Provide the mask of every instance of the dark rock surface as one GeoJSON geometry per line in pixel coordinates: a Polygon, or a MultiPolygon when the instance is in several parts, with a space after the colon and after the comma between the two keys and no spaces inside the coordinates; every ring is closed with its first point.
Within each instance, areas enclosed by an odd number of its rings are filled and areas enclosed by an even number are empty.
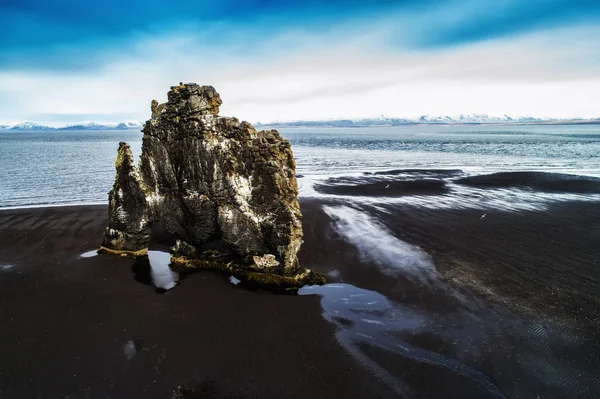
{"type": "Polygon", "coordinates": [[[128,143],[120,142],[116,164],[116,178],[113,188],[109,194],[109,224],[104,237],[103,246],[110,249],[135,251],[140,250],[145,250],[150,237],[149,233],[146,229],[146,221],[148,221],[148,209],[145,192],[142,188],[142,182],[135,167],[132,153],[128,143]]]}
{"type": "Polygon", "coordinates": [[[121,142],[117,162],[117,174],[114,187],[110,194],[109,224],[102,244],[108,251],[139,255],[147,249],[150,225],[158,220],[180,240],[175,249],[176,255],[190,257],[201,254],[216,241],[223,243],[228,250],[229,260],[235,258],[235,263],[227,265],[226,270],[239,268],[276,274],[301,280],[313,274],[299,266],[297,255],[302,243],[301,214],[297,199],[298,189],[295,174],[295,162],[290,143],[273,130],[258,131],[250,124],[231,117],[218,116],[221,98],[213,87],[191,84],[172,87],[168,94],[168,103],[159,105],[155,100],[151,103],[152,118],[145,123],[140,166],[135,168],[128,144],[121,142]]]}

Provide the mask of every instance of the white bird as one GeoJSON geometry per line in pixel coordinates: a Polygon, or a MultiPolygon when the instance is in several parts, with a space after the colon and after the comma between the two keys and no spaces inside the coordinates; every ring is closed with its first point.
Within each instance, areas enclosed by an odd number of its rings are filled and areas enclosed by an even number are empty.
{"type": "Polygon", "coordinates": [[[480,220],[486,217],[487,213],[485,213],[481,216],[480,220]]]}
{"type": "Polygon", "coordinates": [[[390,186],[390,184],[389,184],[385,186],[385,188],[389,188],[390,186]]]}

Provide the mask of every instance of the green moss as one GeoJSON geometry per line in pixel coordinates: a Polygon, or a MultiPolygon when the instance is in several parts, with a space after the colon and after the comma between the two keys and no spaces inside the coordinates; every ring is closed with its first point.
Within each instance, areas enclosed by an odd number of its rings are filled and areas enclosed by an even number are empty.
{"type": "Polygon", "coordinates": [[[118,153],[115,165],[116,165],[116,169],[120,169],[125,161],[126,159],[126,151],[122,150],[121,149],[118,153]]]}
{"type": "Polygon", "coordinates": [[[176,271],[180,272],[187,273],[197,270],[210,270],[234,276],[248,286],[274,291],[294,291],[305,285],[325,284],[326,280],[325,275],[308,270],[303,273],[293,276],[287,276],[275,273],[268,273],[258,272],[246,269],[243,266],[227,260],[220,254],[216,251],[207,251],[196,259],[192,259],[182,256],[173,256],[171,259],[171,268],[176,271]]]}
{"type": "Polygon", "coordinates": [[[302,281],[294,277],[285,276],[273,273],[263,273],[244,270],[236,270],[233,275],[240,280],[248,285],[255,286],[259,288],[274,290],[295,290],[305,285],[302,281]]]}
{"type": "Polygon", "coordinates": [[[174,270],[180,272],[188,272],[192,271],[196,269],[213,270],[225,273],[232,273],[234,267],[231,267],[231,263],[226,263],[221,260],[201,259],[191,259],[184,256],[172,256],[171,261],[170,267],[174,270]]]}
{"type": "Polygon", "coordinates": [[[147,196],[149,196],[152,192],[149,186],[142,182],[141,181],[140,185],[142,189],[147,196]]]}
{"type": "Polygon", "coordinates": [[[102,246],[98,249],[98,253],[103,254],[120,255],[118,256],[126,257],[137,258],[145,256],[149,253],[147,248],[136,251],[122,250],[111,249],[103,246],[102,246]]]}
{"type": "Polygon", "coordinates": [[[325,275],[321,273],[315,272],[311,270],[307,270],[307,271],[303,276],[301,279],[302,280],[304,285],[322,285],[326,284],[327,280],[325,275]]]}

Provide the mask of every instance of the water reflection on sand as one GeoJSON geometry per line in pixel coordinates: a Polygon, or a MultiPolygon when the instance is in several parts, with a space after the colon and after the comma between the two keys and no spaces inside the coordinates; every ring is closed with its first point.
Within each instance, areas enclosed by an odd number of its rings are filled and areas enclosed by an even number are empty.
{"type": "Polygon", "coordinates": [[[91,250],[93,251],[88,251],[79,255],[80,258],[87,258],[94,257],[98,255],[98,251],[96,250],[91,250]]]}
{"type": "Polygon", "coordinates": [[[150,284],[155,286],[158,293],[163,293],[175,287],[179,282],[180,275],[170,268],[171,256],[170,252],[155,250],[149,250],[147,256],[135,260],[132,269],[135,275],[136,280],[144,284],[150,284]]]}
{"type": "Polygon", "coordinates": [[[411,388],[402,380],[388,371],[370,358],[363,349],[363,345],[372,345],[409,359],[449,369],[454,373],[459,374],[488,395],[488,397],[505,397],[491,379],[483,373],[451,357],[416,347],[397,338],[403,332],[416,332],[426,328],[432,323],[432,319],[424,313],[390,301],[380,293],[356,287],[352,285],[340,283],[321,286],[306,286],[299,290],[299,295],[320,295],[324,317],[338,327],[336,334],[341,344],[367,368],[393,388],[399,395],[414,396],[411,388]]]}

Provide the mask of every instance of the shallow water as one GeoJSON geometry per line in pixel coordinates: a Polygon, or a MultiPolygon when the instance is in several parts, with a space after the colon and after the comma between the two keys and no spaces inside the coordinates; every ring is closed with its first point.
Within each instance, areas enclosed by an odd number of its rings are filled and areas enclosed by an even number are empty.
{"type": "Polygon", "coordinates": [[[87,258],[94,257],[98,255],[98,250],[93,250],[81,254],[80,257],[83,258],[87,258]]]}
{"type": "Polygon", "coordinates": [[[323,211],[332,218],[335,231],[347,241],[358,248],[364,261],[371,261],[378,265],[383,273],[392,277],[402,274],[424,281],[434,280],[438,275],[432,260],[424,251],[395,237],[391,231],[378,221],[366,213],[348,206],[324,206],[323,211]]]}
{"type": "Polygon", "coordinates": [[[166,290],[173,288],[177,285],[179,278],[179,274],[171,270],[169,266],[171,259],[171,255],[167,252],[152,250],[148,250],[148,258],[150,265],[150,270],[154,285],[158,288],[166,290]]]}
{"type": "Polygon", "coordinates": [[[172,270],[169,266],[171,259],[171,255],[169,252],[156,250],[149,250],[147,256],[139,258],[135,260],[132,267],[136,280],[144,284],[153,285],[158,293],[163,293],[175,287],[179,284],[179,273],[172,270]]]}
{"type": "Polygon", "coordinates": [[[340,343],[364,365],[396,390],[399,395],[410,396],[415,394],[406,383],[398,377],[394,376],[373,360],[362,350],[361,345],[369,345],[376,346],[413,361],[447,368],[453,373],[461,375],[470,381],[470,383],[485,391],[488,397],[505,397],[488,376],[456,359],[416,347],[396,337],[402,332],[418,332],[428,327],[433,322],[432,318],[424,313],[390,301],[384,296],[376,292],[359,288],[348,284],[328,284],[323,286],[312,286],[301,288],[299,295],[321,295],[321,301],[324,317],[337,326],[336,334],[340,343]]]}
{"type": "MultiPolygon", "coordinates": [[[[364,367],[404,397],[428,396],[426,392],[414,392],[411,388],[411,372],[404,379],[390,364],[417,370],[436,378],[448,378],[470,397],[502,398],[507,397],[586,397],[600,389],[594,370],[599,366],[592,360],[577,356],[564,356],[592,343],[567,331],[519,316],[473,299],[443,313],[431,313],[425,306],[407,305],[392,301],[379,293],[342,283],[335,283],[322,286],[306,286],[299,291],[299,295],[320,295],[324,317],[336,326],[336,338],[364,367]],[[490,370],[490,362],[495,374],[489,375],[481,371],[480,366],[490,370]],[[373,357],[373,347],[379,352],[379,357],[373,357]]],[[[452,392],[449,397],[461,397],[457,392],[452,392]]]]}

